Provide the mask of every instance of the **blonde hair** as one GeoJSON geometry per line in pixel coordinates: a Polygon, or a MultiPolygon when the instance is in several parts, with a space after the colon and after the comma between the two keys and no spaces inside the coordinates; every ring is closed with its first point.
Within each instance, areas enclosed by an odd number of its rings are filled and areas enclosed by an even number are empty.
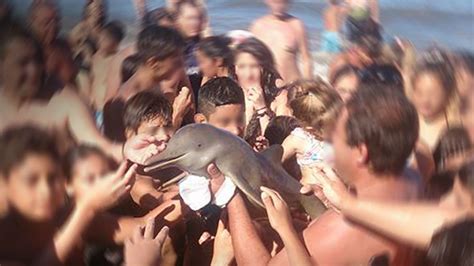
{"type": "Polygon", "coordinates": [[[320,77],[314,80],[305,80],[297,81],[287,86],[289,104],[293,112],[293,116],[301,122],[303,126],[312,128],[310,131],[317,139],[322,140],[327,132],[331,129],[343,105],[343,101],[339,95],[328,83],[324,82],[320,77]]]}

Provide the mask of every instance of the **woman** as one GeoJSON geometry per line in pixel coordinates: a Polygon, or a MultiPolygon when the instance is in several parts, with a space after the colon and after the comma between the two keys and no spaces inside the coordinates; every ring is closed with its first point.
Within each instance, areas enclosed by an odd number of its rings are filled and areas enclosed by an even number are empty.
{"type": "Polygon", "coordinates": [[[199,67],[203,76],[202,84],[215,77],[228,77],[233,70],[234,66],[233,52],[229,46],[231,41],[229,38],[222,36],[211,36],[213,37],[208,37],[200,41],[197,46],[196,55],[199,67]]]}
{"type": "Polygon", "coordinates": [[[285,115],[289,114],[289,109],[287,103],[286,91],[281,91],[277,85],[282,83],[281,77],[275,67],[275,63],[271,51],[260,41],[255,38],[250,38],[237,45],[235,52],[235,71],[234,76],[243,90],[246,102],[246,116],[247,126],[245,139],[252,144],[258,136],[262,135],[271,118],[275,115],[285,115]]]}

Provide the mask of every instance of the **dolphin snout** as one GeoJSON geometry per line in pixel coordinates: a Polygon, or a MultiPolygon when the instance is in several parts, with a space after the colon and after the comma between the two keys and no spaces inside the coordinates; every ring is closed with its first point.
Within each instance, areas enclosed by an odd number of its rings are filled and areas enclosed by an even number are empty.
{"type": "Polygon", "coordinates": [[[158,170],[171,167],[175,165],[178,161],[185,157],[185,154],[181,155],[173,156],[165,156],[168,154],[164,153],[160,153],[160,154],[154,156],[146,161],[144,171],[147,173],[158,170]]]}

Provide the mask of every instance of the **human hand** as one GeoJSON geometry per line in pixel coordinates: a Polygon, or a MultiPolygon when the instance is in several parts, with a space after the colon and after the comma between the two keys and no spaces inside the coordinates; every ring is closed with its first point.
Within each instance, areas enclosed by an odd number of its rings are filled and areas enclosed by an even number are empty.
{"type": "Polygon", "coordinates": [[[191,106],[192,102],[192,94],[189,88],[185,87],[183,87],[179,92],[175,99],[174,98],[173,107],[173,113],[176,114],[183,115],[188,111],[191,106]]]}
{"type": "Polygon", "coordinates": [[[279,193],[271,189],[265,187],[261,187],[262,192],[261,197],[264,204],[267,212],[270,224],[280,235],[288,232],[294,230],[290,213],[289,209],[286,203],[282,198],[279,193]]]}
{"type": "Polygon", "coordinates": [[[88,210],[91,210],[95,213],[111,207],[119,201],[125,194],[129,193],[135,180],[135,174],[137,167],[136,163],[127,169],[127,163],[123,162],[116,172],[98,180],[86,195],[79,200],[78,205],[83,207],[88,210]]]}
{"type": "Polygon", "coordinates": [[[269,141],[263,136],[258,136],[255,141],[253,149],[257,152],[260,152],[268,148],[269,146],[269,141]]]}
{"type": "Polygon", "coordinates": [[[257,110],[265,108],[266,106],[264,95],[264,92],[261,86],[253,86],[249,88],[248,93],[248,98],[253,104],[254,109],[257,110]]]}
{"type": "Polygon", "coordinates": [[[214,238],[214,253],[212,258],[211,265],[214,266],[231,265],[234,258],[234,252],[232,243],[232,239],[230,233],[226,227],[227,221],[227,216],[224,210],[219,221],[217,230],[216,235],[214,238]]]}
{"type": "Polygon", "coordinates": [[[304,185],[300,191],[302,194],[306,194],[312,191],[327,207],[331,207],[337,211],[344,207],[347,202],[351,200],[353,196],[347,188],[340,178],[332,168],[325,164],[323,164],[318,167],[313,168],[314,170],[312,176],[315,181],[313,184],[308,184],[304,185]]]}
{"type": "Polygon", "coordinates": [[[158,141],[155,137],[144,134],[139,134],[129,139],[124,145],[123,152],[125,159],[126,159],[138,164],[144,164],[146,160],[157,154],[162,151],[166,148],[166,143],[162,141],[158,141]]]}
{"type": "Polygon", "coordinates": [[[223,173],[219,170],[215,164],[211,164],[207,167],[207,171],[210,178],[210,187],[212,195],[214,195],[219,189],[224,182],[225,181],[225,177],[223,173]]]}
{"type": "Polygon", "coordinates": [[[168,236],[169,228],[164,226],[155,237],[155,219],[153,218],[148,220],[145,229],[141,226],[136,229],[131,239],[126,240],[124,248],[125,258],[125,265],[130,266],[138,265],[143,266],[158,266],[161,259],[161,250],[166,237],[168,236]]]}

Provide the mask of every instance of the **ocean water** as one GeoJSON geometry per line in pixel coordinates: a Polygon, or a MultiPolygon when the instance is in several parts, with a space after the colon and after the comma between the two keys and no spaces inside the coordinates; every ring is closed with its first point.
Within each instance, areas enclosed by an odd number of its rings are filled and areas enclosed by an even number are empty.
{"type": "MultiPolygon", "coordinates": [[[[380,0],[381,14],[381,20],[387,40],[397,36],[409,39],[419,48],[423,48],[436,45],[453,49],[466,49],[474,51],[474,0],[380,0]]],[[[237,29],[247,29],[253,20],[265,14],[266,10],[263,0],[207,0],[209,15],[211,19],[211,25],[214,33],[218,34],[237,29]]],[[[322,24],[321,13],[326,3],[324,0],[293,0],[291,14],[302,19],[306,25],[311,42],[311,47],[313,51],[319,50],[319,37],[323,27],[322,24]]],[[[135,13],[131,0],[108,0],[110,18],[120,20],[126,23],[131,34],[136,33],[135,13]]],[[[86,0],[56,0],[60,3],[63,17],[63,26],[65,30],[69,29],[80,20],[83,5],[86,0]]],[[[23,16],[31,0],[12,0],[17,14],[23,16]]],[[[163,5],[165,0],[148,0],[148,8],[155,8],[163,5]]]]}

